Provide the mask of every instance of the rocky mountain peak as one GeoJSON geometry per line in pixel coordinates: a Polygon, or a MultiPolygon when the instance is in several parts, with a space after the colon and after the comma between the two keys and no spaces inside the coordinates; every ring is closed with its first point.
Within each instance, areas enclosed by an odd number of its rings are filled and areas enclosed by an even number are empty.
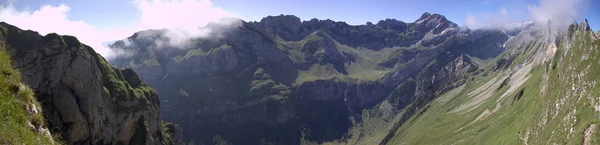
{"type": "Polygon", "coordinates": [[[161,34],[165,32],[166,31],[168,30],[166,29],[162,29],[158,30],[154,29],[150,29],[148,30],[140,31],[135,33],[131,36],[129,37],[132,38],[137,38],[149,36],[156,36],[161,34]]]}
{"type": "Polygon", "coordinates": [[[590,28],[587,18],[585,19],[580,23],[578,27],[580,31],[586,31],[590,30],[590,28]]]}
{"type": "Polygon", "coordinates": [[[429,12],[425,12],[420,18],[415,21],[415,23],[420,23],[425,21],[436,22],[444,22],[449,21],[445,16],[438,14],[430,14],[429,12]]]}
{"type": "MultiPolygon", "coordinates": [[[[569,38],[570,39],[575,32],[581,32],[585,33],[587,31],[591,31],[591,29],[590,27],[587,19],[585,19],[579,23],[575,22],[569,26],[567,35],[569,38]]],[[[592,34],[594,33],[593,31],[592,34]]]]}
{"type": "Polygon", "coordinates": [[[419,21],[427,18],[431,16],[432,15],[428,12],[424,12],[426,13],[423,13],[419,19],[416,21],[419,21]]]}
{"type": "Polygon", "coordinates": [[[428,32],[430,31],[434,33],[432,34],[438,34],[449,28],[458,28],[458,25],[448,20],[445,16],[438,14],[431,14],[427,12],[426,11],[419,19],[413,23],[411,24],[416,27],[418,31],[423,32],[428,32]]]}
{"type": "Polygon", "coordinates": [[[406,26],[407,24],[405,22],[396,20],[397,19],[386,19],[384,20],[380,20],[376,25],[381,27],[384,28],[389,28],[402,31],[403,30],[405,30],[407,26],[406,26]]]}
{"type": "MultiPolygon", "coordinates": [[[[259,22],[254,22],[254,23],[257,27],[265,29],[266,32],[271,33],[279,33],[277,32],[286,33],[290,33],[294,34],[299,33],[300,29],[302,25],[301,19],[293,15],[286,15],[280,14],[282,15],[274,16],[268,16],[264,18],[259,22]]],[[[286,39],[298,39],[291,35],[280,35],[281,38],[286,39]]]]}
{"type": "Polygon", "coordinates": [[[269,16],[265,17],[260,20],[261,23],[275,22],[292,23],[301,23],[301,22],[300,18],[294,15],[289,15],[279,14],[281,15],[273,16],[269,16]]]}
{"type": "Polygon", "coordinates": [[[261,19],[260,23],[264,26],[269,26],[284,27],[287,29],[288,29],[293,32],[297,32],[302,22],[301,23],[301,19],[294,15],[286,15],[280,14],[282,15],[274,16],[268,16],[262,19],[261,19]]]}

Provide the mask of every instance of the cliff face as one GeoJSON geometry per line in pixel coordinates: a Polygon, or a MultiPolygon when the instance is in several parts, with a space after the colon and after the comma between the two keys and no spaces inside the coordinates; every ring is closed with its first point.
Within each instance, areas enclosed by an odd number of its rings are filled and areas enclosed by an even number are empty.
{"type": "Polygon", "coordinates": [[[7,51],[13,61],[13,66],[20,71],[23,82],[32,88],[37,98],[41,103],[44,110],[44,114],[51,132],[60,134],[68,144],[160,144],[163,136],[161,128],[160,107],[157,93],[151,88],[145,85],[133,70],[121,70],[111,66],[90,47],[79,42],[74,36],[61,36],[53,33],[43,36],[34,31],[22,30],[16,27],[2,22],[0,26],[2,30],[2,39],[7,46],[7,51]]]}

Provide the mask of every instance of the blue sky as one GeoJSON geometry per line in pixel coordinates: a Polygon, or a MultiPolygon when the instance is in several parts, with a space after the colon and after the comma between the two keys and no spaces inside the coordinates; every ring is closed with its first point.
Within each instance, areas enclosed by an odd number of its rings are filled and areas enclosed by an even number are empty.
{"type": "Polygon", "coordinates": [[[83,37],[85,43],[97,43],[114,39],[121,39],[130,35],[134,32],[146,29],[157,29],[165,27],[178,27],[183,24],[193,25],[203,25],[212,20],[220,17],[229,16],[238,17],[248,21],[257,21],[268,15],[293,14],[304,20],[314,18],[344,21],[350,24],[364,24],[368,21],[375,22],[387,18],[393,18],[407,22],[412,22],[425,12],[438,13],[444,15],[450,20],[460,25],[467,25],[471,27],[484,27],[491,24],[520,22],[540,18],[547,18],[546,14],[559,15],[566,13],[579,16],[576,20],[581,21],[585,16],[591,24],[592,29],[596,31],[600,29],[600,1],[596,0],[7,0],[0,0],[0,21],[5,21],[23,28],[37,30],[41,33],[55,32],[83,37]],[[56,26],[46,28],[38,24],[53,21],[56,26]],[[82,28],[79,30],[71,30],[75,28],[82,28]],[[62,29],[58,26],[67,26],[62,29]]]}
{"type": "MultiPolygon", "coordinates": [[[[499,14],[502,9],[507,9],[511,20],[518,21],[524,21],[529,20],[527,9],[532,5],[539,5],[538,0],[329,0],[325,1],[321,0],[211,0],[213,5],[226,11],[236,14],[249,21],[257,21],[268,15],[291,14],[295,15],[304,20],[313,18],[326,19],[330,19],[338,21],[345,21],[351,24],[363,24],[368,21],[375,22],[387,18],[393,18],[407,22],[411,22],[415,20],[424,12],[438,13],[443,15],[452,21],[460,25],[464,23],[465,17],[470,13],[473,15],[499,14]]],[[[125,24],[135,23],[137,17],[136,9],[131,1],[123,0],[20,0],[12,2],[17,9],[25,9],[34,10],[46,5],[55,5],[64,4],[70,7],[69,19],[85,21],[98,27],[113,27],[125,24]]],[[[585,4],[593,8],[584,8],[580,16],[588,18],[594,30],[600,29],[600,1],[594,0],[587,0],[585,4]]]]}

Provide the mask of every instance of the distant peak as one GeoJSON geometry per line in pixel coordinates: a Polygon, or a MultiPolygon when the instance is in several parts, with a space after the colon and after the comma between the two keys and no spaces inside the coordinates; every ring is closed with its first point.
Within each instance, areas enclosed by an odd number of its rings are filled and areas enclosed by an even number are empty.
{"type": "Polygon", "coordinates": [[[428,12],[425,12],[419,19],[414,22],[419,23],[425,21],[437,21],[441,22],[448,21],[445,16],[441,15],[436,13],[437,14],[432,14],[428,12]]]}
{"type": "Polygon", "coordinates": [[[424,12],[426,13],[423,13],[419,19],[417,21],[425,19],[431,16],[432,15],[428,12],[424,12]]]}
{"type": "Polygon", "coordinates": [[[265,18],[261,19],[261,22],[265,22],[273,20],[278,20],[291,21],[300,23],[301,22],[300,18],[294,15],[289,15],[280,14],[280,15],[275,16],[271,16],[263,17],[265,18]]]}
{"type": "Polygon", "coordinates": [[[208,28],[215,29],[220,29],[234,27],[240,26],[244,23],[245,23],[242,19],[231,17],[224,17],[226,18],[222,18],[212,21],[211,21],[204,27],[208,28]]]}
{"type": "Polygon", "coordinates": [[[134,38],[134,39],[142,37],[155,36],[157,36],[167,31],[168,30],[164,28],[162,29],[150,29],[136,32],[131,36],[128,38],[134,38]]]}
{"type": "Polygon", "coordinates": [[[581,31],[586,31],[590,30],[590,28],[587,18],[586,18],[578,25],[580,26],[578,26],[581,31]]]}
{"type": "Polygon", "coordinates": [[[406,24],[405,22],[394,19],[388,19],[390,18],[384,20],[380,20],[376,25],[382,27],[387,28],[385,27],[393,28],[397,29],[402,30],[406,28],[406,24]]]}
{"type": "Polygon", "coordinates": [[[388,18],[384,20],[381,20],[376,24],[379,25],[383,23],[394,23],[401,22],[403,21],[398,21],[398,20],[391,18],[393,19],[388,18]]]}

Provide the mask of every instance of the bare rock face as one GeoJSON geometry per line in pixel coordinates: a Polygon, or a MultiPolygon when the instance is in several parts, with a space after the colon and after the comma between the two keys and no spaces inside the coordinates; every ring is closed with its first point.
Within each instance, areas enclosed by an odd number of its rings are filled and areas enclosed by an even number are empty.
{"type": "Polygon", "coordinates": [[[426,12],[417,20],[416,19],[415,23],[410,24],[417,28],[416,30],[423,32],[427,32],[431,31],[435,34],[441,33],[444,30],[448,28],[457,28],[458,26],[459,25],[453,23],[448,20],[443,16],[439,14],[431,14],[426,12]]]}
{"type": "Polygon", "coordinates": [[[586,31],[590,30],[590,27],[587,19],[585,19],[579,24],[578,29],[581,31],[586,31]]]}
{"type": "Polygon", "coordinates": [[[133,70],[120,70],[111,66],[90,47],[79,42],[74,36],[61,36],[53,33],[43,36],[33,31],[25,31],[5,23],[0,23],[0,27],[4,28],[1,35],[8,46],[7,50],[13,60],[13,66],[21,71],[23,81],[33,89],[38,100],[42,103],[44,116],[48,122],[51,132],[59,133],[68,144],[161,144],[162,138],[158,95],[153,89],[145,85],[133,70]]]}

